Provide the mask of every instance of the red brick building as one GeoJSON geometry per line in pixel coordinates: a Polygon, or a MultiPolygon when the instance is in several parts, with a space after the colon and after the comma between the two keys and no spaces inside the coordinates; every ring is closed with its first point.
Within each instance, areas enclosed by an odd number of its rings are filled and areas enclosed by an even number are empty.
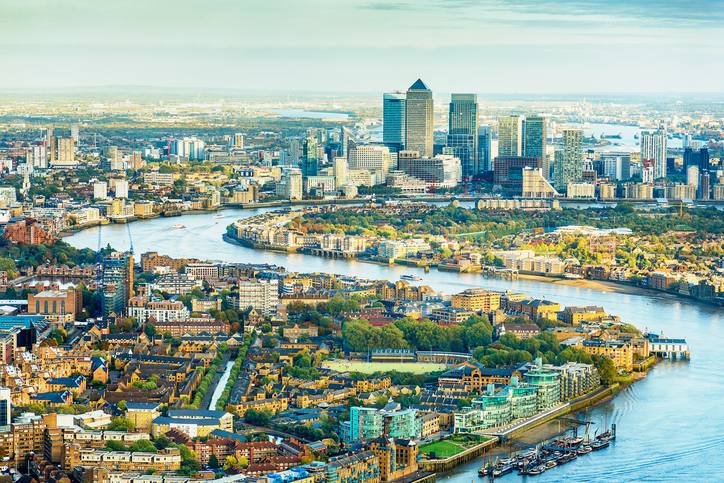
{"type": "Polygon", "coordinates": [[[44,230],[41,224],[32,218],[28,218],[18,221],[11,221],[5,228],[3,235],[3,239],[22,245],[41,245],[39,244],[51,245],[55,242],[57,238],[44,230]]]}

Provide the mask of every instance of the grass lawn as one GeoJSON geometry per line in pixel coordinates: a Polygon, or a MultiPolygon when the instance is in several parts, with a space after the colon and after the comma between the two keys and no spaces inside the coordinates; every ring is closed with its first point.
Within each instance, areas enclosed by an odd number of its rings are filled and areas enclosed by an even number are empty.
{"type": "Polygon", "coordinates": [[[435,371],[440,371],[446,369],[448,365],[433,363],[425,363],[409,362],[405,363],[395,362],[374,362],[368,363],[364,361],[355,361],[335,360],[333,361],[326,361],[322,362],[322,367],[332,369],[340,372],[351,371],[355,371],[367,374],[371,374],[377,372],[397,371],[418,374],[423,374],[435,371]]]}
{"type": "Polygon", "coordinates": [[[437,458],[444,458],[455,455],[464,451],[466,448],[456,444],[446,441],[437,441],[421,446],[419,450],[426,453],[435,452],[437,458]]]}

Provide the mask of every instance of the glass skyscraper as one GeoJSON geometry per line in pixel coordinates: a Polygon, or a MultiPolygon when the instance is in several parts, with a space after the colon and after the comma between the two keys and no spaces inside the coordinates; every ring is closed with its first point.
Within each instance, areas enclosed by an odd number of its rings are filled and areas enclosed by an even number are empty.
{"type": "Polygon", "coordinates": [[[555,155],[554,176],[554,186],[556,190],[564,191],[569,183],[581,182],[583,178],[583,131],[579,128],[568,128],[563,130],[563,149],[556,151],[555,155]]]}
{"type": "Polygon", "coordinates": [[[433,125],[434,108],[432,92],[424,82],[419,79],[406,91],[406,116],[405,149],[411,151],[417,151],[420,156],[427,157],[434,156],[433,125]]]}
{"type": "Polygon", "coordinates": [[[303,141],[302,150],[302,168],[303,176],[307,177],[312,176],[318,176],[318,170],[317,147],[317,142],[315,138],[309,137],[303,141]]]}
{"type": "Polygon", "coordinates": [[[492,135],[490,126],[482,126],[478,128],[478,143],[477,147],[478,151],[478,160],[479,172],[486,172],[493,171],[493,166],[491,154],[491,143],[492,135]]]}
{"type": "Polygon", "coordinates": [[[405,143],[406,119],[406,93],[395,92],[393,93],[385,93],[383,99],[383,142],[386,144],[394,144],[398,145],[398,149],[404,149],[405,143]]]}
{"type": "Polygon", "coordinates": [[[478,150],[478,107],[476,94],[452,94],[449,109],[449,129],[447,147],[454,148],[447,153],[444,149],[444,154],[453,154],[461,159],[463,178],[469,178],[483,171],[479,165],[478,150]]]}

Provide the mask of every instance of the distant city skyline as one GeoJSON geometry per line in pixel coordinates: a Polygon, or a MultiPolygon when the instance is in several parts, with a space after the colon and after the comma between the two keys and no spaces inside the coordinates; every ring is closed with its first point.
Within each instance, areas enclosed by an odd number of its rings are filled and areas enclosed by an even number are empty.
{"type": "Polygon", "coordinates": [[[720,26],[724,15],[719,2],[700,0],[686,2],[642,0],[635,2],[592,0],[499,0],[463,1],[429,0],[388,2],[374,1],[351,2],[280,0],[269,2],[172,0],[99,2],[88,0],[53,2],[42,0],[8,1],[0,7],[0,61],[4,67],[0,88],[48,88],[78,86],[135,85],[329,92],[388,92],[391,86],[408,86],[410,79],[423,78],[434,92],[512,93],[603,92],[721,92],[724,73],[724,30],[720,26]]]}

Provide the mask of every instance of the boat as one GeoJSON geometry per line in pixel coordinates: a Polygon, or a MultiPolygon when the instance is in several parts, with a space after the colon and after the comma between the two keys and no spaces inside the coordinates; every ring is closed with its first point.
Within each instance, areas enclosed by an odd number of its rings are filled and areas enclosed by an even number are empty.
{"type": "Polygon", "coordinates": [[[592,443],[591,443],[590,447],[592,451],[595,451],[608,447],[610,443],[608,441],[604,440],[599,440],[592,443]]]}
{"type": "Polygon", "coordinates": [[[570,441],[569,440],[569,445],[574,446],[574,445],[578,445],[582,443],[584,439],[583,437],[578,437],[576,438],[575,438],[570,441]]]}
{"type": "Polygon", "coordinates": [[[186,228],[185,225],[181,224],[175,224],[177,225],[173,225],[172,229],[184,229],[186,228]]]}
{"type": "Polygon", "coordinates": [[[496,477],[511,473],[512,472],[514,468],[512,464],[509,465],[497,466],[493,469],[492,475],[496,477]]]}
{"type": "Polygon", "coordinates": [[[224,215],[222,214],[216,214],[212,216],[212,219],[220,219],[224,218],[224,215]]]}
{"type": "Polygon", "coordinates": [[[417,277],[417,276],[403,274],[403,275],[400,276],[400,279],[405,280],[410,280],[417,281],[422,280],[421,277],[417,277]]]}
{"type": "Polygon", "coordinates": [[[553,460],[550,460],[545,463],[545,465],[546,469],[550,469],[556,466],[557,466],[557,462],[553,460]]]}
{"type": "Polygon", "coordinates": [[[540,465],[535,467],[528,470],[527,474],[533,476],[542,474],[546,469],[545,465],[540,465]]]}
{"type": "Polygon", "coordinates": [[[586,454],[591,452],[592,450],[591,446],[583,446],[577,450],[577,453],[580,455],[586,454]]]}

